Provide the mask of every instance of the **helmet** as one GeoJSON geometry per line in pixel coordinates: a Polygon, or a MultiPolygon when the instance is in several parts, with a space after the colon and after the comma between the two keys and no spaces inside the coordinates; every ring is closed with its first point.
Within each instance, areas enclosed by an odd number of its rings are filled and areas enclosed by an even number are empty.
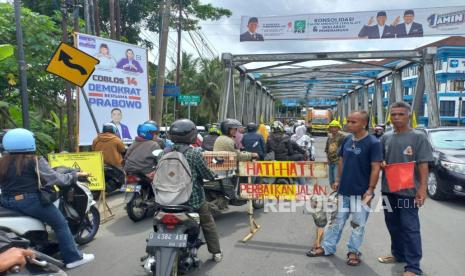
{"type": "Polygon", "coordinates": [[[334,120],[330,122],[329,127],[339,127],[337,128],[342,129],[341,125],[340,125],[339,121],[335,120],[334,120]]]}
{"type": "Polygon", "coordinates": [[[221,122],[220,127],[222,133],[229,136],[229,130],[235,128],[241,128],[242,126],[242,125],[238,120],[234,119],[225,119],[225,120],[221,122]]]}
{"type": "Polygon", "coordinates": [[[146,124],[150,124],[156,127],[158,132],[159,130],[159,128],[157,123],[153,120],[149,120],[143,123],[146,124]]]}
{"type": "Polygon", "coordinates": [[[283,133],[285,132],[283,123],[279,121],[274,121],[272,126],[271,127],[271,132],[275,133],[279,132],[283,133]]]}
{"type": "Polygon", "coordinates": [[[144,124],[140,124],[137,129],[137,133],[139,137],[142,137],[148,140],[152,140],[153,138],[153,132],[157,132],[158,130],[158,128],[152,124],[150,123],[142,123],[144,124]]]}
{"type": "Polygon", "coordinates": [[[377,125],[376,125],[374,129],[377,130],[383,130],[384,132],[384,125],[379,124],[377,125]]]}
{"type": "Polygon", "coordinates": [[[248,132],[256,132],[258,128],[258,127],[255,123],[251,122],[252,123],[248,123],[247,126],[247,128],[246,126],[248,132]]]}
{"type": "Polygon", "coordinates": [[[191,120],[187,119],[180,119],[172,123],[169,130],[169,137],[172,142],[177,143],[189,144],[193,144],[196,142],[197,136],[197,130],[196,126],[191,120]]]}
{"type": "Polygon", "coordinates": [[[105,123],[102,128],[102,132],[105,133],[111,133],[115,134],[117,132],[117,128],[115,124],[111,123],[105,123]]]}
{"type": "Polygon", "coordinates": [[[36,152],[36,142],[34,136],[32,132],[26,129],[21,128],[17,128],[9,131],[4,135],[3,140],[3,145],[4,149],[10,153],[19,153],[36,152]]]}
{"type": "Polygon", "coordinates": [[[214,125],[210,127],[208,131],[209,134],[215,134],[219,136],[220,134],[221,136],[221,131],[219,130],[217,126],[214,125]]]}

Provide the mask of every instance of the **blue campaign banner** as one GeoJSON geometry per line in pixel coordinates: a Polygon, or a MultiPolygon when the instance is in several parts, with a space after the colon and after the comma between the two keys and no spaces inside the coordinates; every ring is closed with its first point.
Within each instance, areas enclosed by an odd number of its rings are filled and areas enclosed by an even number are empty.
{"type": "MultiPolygon", "coordinates": [[[[179,86],[171,85],[165,85],[164,87],[164,91],[163,96],[166,97],[178,97],[180,94],[181,96],[181,90],[179,86]]],[[[151,86],[151,94],[152,96],[156,96],[157,88],[156,84],[155,84],[151,86]]]]}

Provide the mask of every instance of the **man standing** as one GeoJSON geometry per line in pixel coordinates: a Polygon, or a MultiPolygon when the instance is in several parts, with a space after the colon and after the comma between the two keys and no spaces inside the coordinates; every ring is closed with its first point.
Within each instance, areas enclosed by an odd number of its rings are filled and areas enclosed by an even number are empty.
{"type": "Polygon", "coordinates": [[[321,247],[314,248],[307,253],[308,257],[327,256],[334,254],[345,224],[350,215],[352,215],[351,222],[352,232],[348,244],[347,265],[356,266],[361,263],[361,254],[359,250],[364,238],[365,227],[369,212],[369,206],[373,197],[379,175],[382,158],[382,150],[380,142],[374,137],[368,134],[367,128],[369,121],[369,114],[365,111],[357,111],[350,114],[347,120],[347,125],[348,129],[352,134],[346,137],[339,152],[340,157],[338,171],[338,177],[333,185],[333,189],[338,190],[339,195],[338,202],[338,211],[334,219],[330,223],[325,232],[323,241],[321,247]]]}
{"type": "Polygon", "coordinates": [[[248,30],[240,35],[240,41],[264,41],[264,36],[256,32],[258,25],[258,18],[256,17],[251,17],[248,21],[247,28],[248,26],[248,30]]]}
{"type": "Polygon", "coordinates": [[[397,38],[410,37],[422,37],[423,35],[423,31],[422,24],[414,22],[414,11],[412,10],[406,10],[404,13],[404,23],[399,24],[395,26],[395,30],[396,36],[397,38]]]}
{"type": "Polygon", "coordinates": [[[336,179],[338,171],[339,156],[338,153],[340,148],[345,137],[342,133],[340,133],[341,128],[342,128],[340,124],[337,120],[333,120],[329,125],[329,129],[330,135],[327,140],[325,148],[325,152],[327,156],[328,165],[328,169],[329,185],[333,185],[336,179]]]}
{"type": "MultiPolygon", "coordinates": [[[[428,162],[433,161],[432,148],[425,134],[409,127],[409,119],[411,111],[411,107],[405,102],[394,102],[390,108],[390,114],[394,130],[385,134],[381,137],[381,142],[383,147],[386,166],[385,171],[390,164],[396,164],[396,168],[401,163],[407,164],[411,162],[415,162],[413,172],[412,171],[414,182],[409,189],[394,189],[393,185],[397,184],[386,178],[386,173],[383,173],[382,186],[383,201],[385,208],[385,221],[391,237],[391,250],[392,256],[381,257],[377,259],[382,263],[387,263],[406,262],[404,276],[421,275],[420,262],[422,255],[422,250],[418,209],[424,205],[426,197],[428,170],[428,162]]],[[[393,165],[391,169],[396,169],[393,165]]]]}
{"type": "Polygon", "coordinates": [[[113,108],[111,111],[111,119],[112,119],[111,123],[113,123],[117,128],[117,130],[116,134],[119,138],[123,140],[123,141],[127,139],[132,139],[129,130],[127,126],[121,123],[122,117],[122,112],[120,108],[113,108]]]}
{"type": "Polygon", "coordinates": [[[382,38],[394,38],[395,36],[395,31],[393,27],[389,25],[386,25],[385,23],[387,19],[387,15],[385,11],[379,11],[376,18],[377,23],[378,24],[371,26],[374,22],[374,21],[373,17],[370,18],[367,25],[364,25],[358,35],[359,38],[377,39],[382,38]]]}

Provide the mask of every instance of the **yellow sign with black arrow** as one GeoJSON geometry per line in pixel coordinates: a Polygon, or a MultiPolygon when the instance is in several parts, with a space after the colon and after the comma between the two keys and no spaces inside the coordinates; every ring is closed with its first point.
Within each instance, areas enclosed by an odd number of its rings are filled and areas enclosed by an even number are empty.
{"type": "Polygon", "coordinates": [[[46,69],[46,71],[62,78],[82,88],[94,71],[96,66],[99,62],[99,60],[78,49],[66,44],[62,42],[57,49],[51,59],[46,69]]]}

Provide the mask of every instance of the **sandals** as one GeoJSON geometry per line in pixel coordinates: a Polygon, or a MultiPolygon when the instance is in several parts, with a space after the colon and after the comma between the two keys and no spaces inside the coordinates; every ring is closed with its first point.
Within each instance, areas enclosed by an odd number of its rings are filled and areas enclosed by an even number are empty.
{"type": "Polygon", "coordinates": [[[325,253],[324,249],[321,247],[314,247],[306,253],[306,256],[311,257],[315,257],[326,256],[325,253]]]}
{"type": "Polygon", "coordinates": [[[380,257],[377,259],[380,263],[387,264],[391,264],[396,263],[398,262],[396,258],[393,256],[383,256],[385,257],[380,257]]]}
{"type": "Polygon", "coordinates": [[[361,261],[360,257],[361,257],[362,254],[359,251],[358,253],[354,252],[349,252],[347,255],[347,260],[346,264],[350,266],[356,266],[360,265],[361,261]]]}

